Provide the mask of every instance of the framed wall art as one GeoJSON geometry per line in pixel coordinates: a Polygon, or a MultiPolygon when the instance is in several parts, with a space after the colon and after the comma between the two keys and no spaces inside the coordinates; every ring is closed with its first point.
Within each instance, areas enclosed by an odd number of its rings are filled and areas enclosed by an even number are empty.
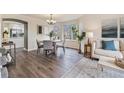
{"type": "Polygon", "coordinates": [[[107,20],[103,20],[102,25],[102,38],[117,38],[118,34],[117,29],[117,21],[118,20],[114,19],[109,20],[111,19],[107,20]]]}

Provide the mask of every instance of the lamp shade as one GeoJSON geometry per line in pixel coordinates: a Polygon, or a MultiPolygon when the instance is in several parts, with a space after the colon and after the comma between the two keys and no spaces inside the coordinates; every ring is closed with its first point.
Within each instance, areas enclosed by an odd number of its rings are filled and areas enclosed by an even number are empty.
{"type": "Polygon", "coordinates": [[[93,32],[86,32],[86,37],[89,38],[93,38],[93,32]]]}

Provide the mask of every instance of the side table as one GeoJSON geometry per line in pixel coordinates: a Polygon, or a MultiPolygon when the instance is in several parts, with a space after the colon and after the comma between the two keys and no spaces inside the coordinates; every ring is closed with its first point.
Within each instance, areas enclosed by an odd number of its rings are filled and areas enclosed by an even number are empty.
{"type": "Polygon", "coordinates": [[[90,58],[92,57],[92,45],[90,44],[85,44],[84,47],[84,56],[90,58]]]}

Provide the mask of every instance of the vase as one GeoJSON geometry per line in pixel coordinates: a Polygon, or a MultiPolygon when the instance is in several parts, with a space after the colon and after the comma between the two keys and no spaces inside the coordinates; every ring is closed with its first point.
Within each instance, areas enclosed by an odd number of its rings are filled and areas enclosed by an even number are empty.
{"type": "Polygon", "coordinates": [[[79,54],[81,54],[81,42],[79,42],[79,54]]]}

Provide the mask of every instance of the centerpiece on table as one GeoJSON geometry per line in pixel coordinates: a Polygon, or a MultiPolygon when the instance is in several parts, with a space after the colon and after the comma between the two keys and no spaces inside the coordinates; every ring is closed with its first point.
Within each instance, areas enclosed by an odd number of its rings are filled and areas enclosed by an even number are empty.
{"type": "Polygon", "coordinates": [[[53,41],[56,37],[56,33],[53,31],[51,31],[48,35],[50,38],[51,41],[53,38],[53,41]]]}

